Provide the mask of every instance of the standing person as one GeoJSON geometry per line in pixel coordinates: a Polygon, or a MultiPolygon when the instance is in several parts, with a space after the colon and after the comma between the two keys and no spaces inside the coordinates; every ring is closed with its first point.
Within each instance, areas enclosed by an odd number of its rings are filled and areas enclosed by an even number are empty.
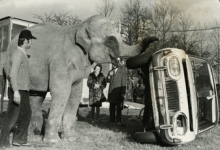
{"type": "Polygon", "coordinates": [[[103,90],[106,86],[106,80],[102,72],[102,68],[101,64],[97,64],[94,68],[94,72],[90,73],[90,74],[87,81],[87,85],[89,88],[89,105],[91,108],[92,122],[94,122],[95,110],[96,107],[96,118],[99,122],[100,107],[102,106],[102,99],[105,99],[103,92],[103,90]]]}
{"type": "Polygon", "coordinates": [[[116,122],[119,126],[121,123],[122,111],[123,107],[123,103],[125,95],[126,89],[126,70],[122,67],[124,66],[124,62],[120,60],[119,61],[119,66],[117,67],[113,65],[113,69],[109,72],[107,78],[107,82],[110,82],[108,96],[108,100],[110,103],[109,112],[110,110],[110,122],[116,122]],[[115,116],[115,109],[116,111],[117,112],[115,116]]]}
{"type": "Polygon", "coordinates": [[[0,139],[0,143],[1,147],[10,147],[11,145],[9,141],[9,136],[11,128],[13,127],[16,122],[17,124],[17,128],[13,136],[12,145],[17,146],[25,146],[30,145],[27,143],[28,131],[28,127],[30,123],[31,115],[31,110],[29,98],[29,78],[28,67],[29,67],[27,55],[26,53],[28,49],[30,49],[32,43],[32,39],[36,39],[31,33],[29,30],[24,30],[20,32],[18,42],[18,46],[16,50],[14,51],[10,57],[10,63],[4,65],[9,65],[10,67],[8,79],[9,79],[9,83],[11,88],[8,89],[9,97],[9,104],[10,106],[5,116],[1,130],[0,139]]]}

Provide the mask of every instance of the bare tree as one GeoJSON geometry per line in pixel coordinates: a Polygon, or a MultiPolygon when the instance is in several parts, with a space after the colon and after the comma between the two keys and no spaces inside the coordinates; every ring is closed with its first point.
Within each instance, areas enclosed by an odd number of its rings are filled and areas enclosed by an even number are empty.
{"type": "Polygon", "coordinates": [[[34,14],[34,18],[36,18],[42,21],[43,22],[49,22],[57,24],[62,26],[73,25],[80,23],[81,21],[78,17],[74,17],[68,13],[71,13],[69,12],[64,12],[66,13],[62,12],[64,13],[61,12],[57,13],[52,12],[48,13],[44,13],[44,15],[40,15],[34,14]]]}
{"type": "Polygon", "coordinates": [[[100,6],[101,5],[97,5],[97,12],[101,15],[102,15],[106,17],[110,17],[112,13],[115,8],[115,3],[111,0],[102,0],[103,2],[104,3],[100,6]]]}
{"type": "Polygon", "coordinates": [[[151,24],[150,17],[151,19],[150,8],[148,7],[146,7],[142,9],[141,14],[141,18],[139,19],[141,19],[139,27],[140,29],[139,36],[140,40],[141,40],[147,36],[153,34],[151,33],[150,32],[151,24]]]}
{"type": "Polygon", "coordinates": [[[192,39],[193,33],[188,31],[193,27],[194,23],[192,19],[191,20],[190,16],[185,14],[186,13],[180,12],[178,18],[178,28],[180,32],[178,32],[180,39],[181,43],[181,47],[178,47],[186,51],[187,52],[189,51],[190,52],[193,45],[194,45],[192,39]]]}
{"type": "MultiPolygon", "coordinates": [[[[214,55],[212,60],[211,58],[211,61],[217,73],[217,79],[218,83],[220,82],[220,78],[219,71],[220,73],[219,64],[220,62],[219,61],[220,55],[219,57],[220,51],[220,30],[219,28],[215,28],[217,29],[212,30],[210,35],[210,39],[214,49],[214,55]]],[[[215,26],[219,27],[220,26],[220,22],[219,24],[216,20],[215,25],[215,26]]]]}
{"type": "Polygon", "coordinates": [[[166,43],[165,45],[169,47],[174,47],[185,50],[188,54],[198,55],[198,40],[196,34],[194,33],[197,33],[193,31],[194,23],[190,16],[185,14],[185,13],[179,11],[177,19],[177,25],[175,28],[175,30],[171,30],[171,35],[170,37],[166,39],[166,43]]]}
{"type": "Polygon", "coordinates": [[[207,26],[205,25],[200,25],[200,23],[199,23],[193,28],[197,28],[195,29],[197,30],[193,31],[193,38],[195,38],[191,41],[194,41],[195,45],[194,50],[196,50],[197,54],[198,55],[202,57],[206,57],[207,58],[211,57],[211,47],[210,43],[208,39],[209,39],[208,34],[209,36],[209,31],[207,30],[207,26]]]}
{"type": "Polygon", "coordinates": [[[138,43],[140,39],[141,39],[146,36],[149,25],[149,13],[147,8],[143,8],[141,7],[142,5],[140,1],[141,0],[134,0],[136,1],[130,0],[126,3],[125,3],[124,7],[121,8],[122,13],[121,17],[122,27],[122,35],[124,39],[124,40],[127,44],[132,45],[138,43]]]}
{"type": "Polygon", "coordinates": [[[153,6],[152,5],[151,18],[152,27],[151,27],[154,32],[155,36],[160,37],[161,37],[160,42],[162,43],[160,47],[162,48],[167,46],[164,44],[166,43],[166,39],[168,39],[168,36],[171,36],[171,32],[170,31],[174,29],[177,25],[178,14],[179,12],[177,8],[173,6],[170,2],[163,0],[161,0],[158,2],[153,6]]]}
{"type": "Polygon", "coordinates": [[[138,39],[138,26],[140,23],[140,4],[140,0],[134,0],[136,1],[129,0],[129,2],[125,3],[125,5],[122,9],[121,7],[122,15],[122,32],[124,36],[125,42],[129,44],[129,45],[133,45],[133,43],[136,43],[138,39]]]}

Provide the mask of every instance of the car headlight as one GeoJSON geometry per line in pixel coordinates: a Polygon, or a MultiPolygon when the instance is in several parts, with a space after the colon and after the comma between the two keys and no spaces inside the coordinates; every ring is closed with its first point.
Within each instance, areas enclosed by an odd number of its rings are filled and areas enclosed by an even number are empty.
{"type": "Polygon", "coordinates": [[[177,57],[173,56],[172,56],[169,61],[169,66],[171,75],[176,76],[178,76],[180,73],[180,65],[177,57]]]}
{"type": "Polygon", "coordinates": [[[169,75],[172,79],[177,80],[181,77],[181,69],[178,57],[174,56],[170,56],[172,57],[168,58],[168,64],[167,62],[168,69],[168,71],[167,69],[169,75]]]}

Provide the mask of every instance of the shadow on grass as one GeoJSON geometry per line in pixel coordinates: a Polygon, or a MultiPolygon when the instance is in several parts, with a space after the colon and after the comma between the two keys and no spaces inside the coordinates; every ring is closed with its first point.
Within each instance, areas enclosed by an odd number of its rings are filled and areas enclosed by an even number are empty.
{"type": "MultiPolygon", "coordinates": [[[[78,114],[78,121],[80,121],[85,122],[94,126],[96,126],[102,129],[106,129],[111,130],[115,132],[122,132],[128,135],[127,138],[130,141],[136,142],[135,139],[134,134],[137,132],[143,132],[144,130],[144,128],[142,124],[142,120],[139,118],[139,114],[140,110],[138,109],[134,109],[130,110],[124,109],[122,112],[122,121],[120,125],[119,125],[115,122],[109,122],[109,109],[107,108],[101,108],[99,120],[95,120],[93,123],[91,120],[90,108],[81,108],[81,109],[78,114]],[[129,114],[128,112],[129,110],[129,114]]],[[[159,145],[163,146],[160,141],[158,136],[156,134],[157,142],[155,143],[150,143],[153,144],[159,145]]]]}
{"type": "MultiPolygon", "coordinates": [[[[134,139],[134,133],[137,132],[142,132],[144,128],[143,129],[142,120],[138,117],[141,109],[129,109],[127,108],[122,111],[122,123],[121,125],[117,125],[116,123],[109,122],[109,110],[110,109],[101,107],[100,114],[100,121],[95,120],[94,124],[91,120],[91,116],[90,112],[91,108],[89,107],[79,107],[77,117],[78,117],[78,121],[85,122],[92,125],[99,127],[99,128],[112,130],[116,132],[122,132],[127,134],[129,139],[133,141],[134,139]]],[[[41,133],[44,135],[45,129],[45,124],[48,117],[48,111],[49,105],[50,103],[46,101],[43,106],[44,106],[43,113],[44,122],[41,133]]],[[[87,102],[89,100],[84,100],[84,102],[87,102]]]]}
{"type": "MultiPolygon", "coordinates": [[[[96,126],[103,129],[108,129],[117,132],[123,132],[127,134],[130,140],[134,140],[134,138],[133,136],[135,132],[139,132],[143,131],[143,128],[141,120],[138,117],[139,111],[141,110],[130,110],[129,115],[126,115],[126,111],[128,110],[123,110],[122,117],[122,121],[121,125],[117,125],[116,122],[109,122],[109,117],[108,113],[109,109],[107,108],[101,108],[100,114],[100,118],[99,120],[95,120],[95,122],[92,122],[91,119],[90,108],[88,107],[81,107],[83,108],[79,108],[78,115],[77,114],[78,120],[78,121],[85,122],[92,125],[96,126]]],[[[48,112],[44,110],[42,111],[44,120],[42,129],[41,134],[44,135],[45,131],[45,127],[46,121],[48,117],[48,112]]]]}

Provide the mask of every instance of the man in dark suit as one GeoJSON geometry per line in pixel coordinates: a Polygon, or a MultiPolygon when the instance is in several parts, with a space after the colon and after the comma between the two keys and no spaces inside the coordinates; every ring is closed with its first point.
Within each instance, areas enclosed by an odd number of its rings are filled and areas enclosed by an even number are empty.
{"type": "Polygon", "coordinates": [[[110,84],[109,86],[108,99],[109,103],[110,101],[110,108],[109,106],[110,114],[110,122],[116,122],[119,126],[121,123],[121,118],[122,114],[123,104],[124,99],[126,90],[126,71],[124,67],[124,62],[120,60],[118,60],[119,64],[119,66],[117,67],[113,65],[113,69],[108,73],[107,80],[110,84]],[[115,110],[117,110],[116,117],[115,114],[115,110]]]}

